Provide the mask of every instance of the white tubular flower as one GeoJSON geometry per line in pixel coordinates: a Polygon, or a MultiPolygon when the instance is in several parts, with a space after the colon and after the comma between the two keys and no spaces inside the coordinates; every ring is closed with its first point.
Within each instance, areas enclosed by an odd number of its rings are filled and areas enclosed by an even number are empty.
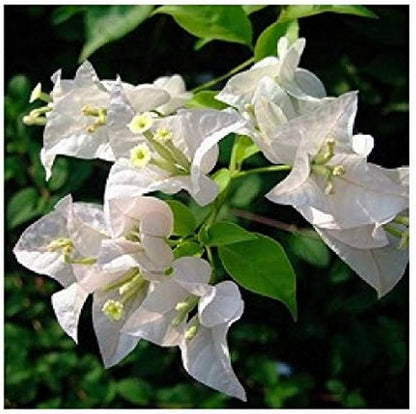
{"type": "Polygon", "coordinates": [[[183,79],[180,75],[176,74],[170,76],[163,76],[156,79],[153,83],[156,86],[168,92],[170,96],[170,100],[166,103],[156,108],[156,111],[161,114],[166,116],[172,114],[180,108],[182,108],[188,100],[192,98],[193,94],[187,91],[185,83],[183,79]]]}
{"type": "Polygon", "coordinates": [[[245,400],[245,392],[234,373],[232,369],[226,339],[226,334],[231,324],[241,317],[243,309],[243,303],[238,288],[233,282],[227,281],[214,286],[207,285],[212,271],[206,260],[190,257],[183,257],[173,262],[173,272],[168,280],[156,285],[146,298],[138,309],[128,320],[123,328],[123,332],[148,340],[161,346],[180,346],[184,366],[188,373],[197,380],[217,390],[232,396],[245,400]],[[192,318],[188,316],[198,307],[198,314],[192,318]]]}
{"type": "MultiPolygon", "coordinates": [[[[384,222],[366,225],[348,229],[332,230],[315,227],[325,243],[365,281],[376,290],[379,298],[385,295],[396,285],[403,275],[406,269],[408,261],[409,227],[409,213],[407,208],[393,218],[388,219],[384,222]]],[[[409,171],[408,167],[389,170],[377,167],[395,183],[408,191],[409,181],[409,171]]]]}
{"type": "Polygon", "coordinates": [[[325,88],[320,80],[312,73],[304,69],[298,68],[299,61],[305,46],[305,38],[300,38],[290,46],[286,37],[281,37],[277,44],[278,57],[266,57],[252,66],[249,70],[239,73],[231,78],[223,89],[215,98],[237,108],[241,111],[245,111],[245,106],[252,103],[252,98],[260,80],[265,77],[271,78],[293,97],[305,99],[322,98],[326,96],[325,88]]]}
{"type": "MultiPolygon", "coordinates": [[[[158,190],[173,194],[185,188],[200,205],[205,205],[213,201],[217,195],[219,189],[212,179],[206,176],[215,166],[218,156],[218,149],[217,142],[228,134],[241,128],[247,122],[236,112],[231,110],[227,111],[209,110],[180,110],[177,115],[153,120],[151,127],[141,134],[127,133],[114,134],[114,150],[120,157],[111,169],[105,191],[105,200],[110,200],[128,195],[137,196],[158,190]],[[144,142],[151,151],[151,159],[140,165],[136,164],[135,149],[144,142]]],[[[130,116],[134,117],[134,111],[130,109],[130,116]]],[[[127,112],[123,111],[119,115],[124,117],[127,112]]],[[[128,125],[131,119],[124,119],[128,125]]]]}
{"type": "MultiPolygon", "coordinates": [[[[53,100],[50,112],[46,113],[47,120],[44,135],[44,145],[40,155],[49,180],[55,156],[59,154],[72,156],[86,159],[99,158],[109,161],[114,161],[114,154],[109,144],[109,134],[108,127],[109,119],[108,108],[110,101],[110,92],[116,81],[100,81],[91,64],[86,60],[77,71],[74,80],[62,80],[60,70],[53,75],[54,88],[51,94],[53,100]]],[[[169,94],[165,91],[152,85],[143,85],[135,86],[117,80],[124,89],[130,103],[137,111],[145,111],[153,109],[169,100],[169,94]]]]}
{"type": "Polygon", "coordinates": [[[173,230],[173,214],[168,204],[154,197],[133,197],[108,200],[105,206],[107,224],[113,238],[103,241],[98,263],[104,270],[109,271],[125,270],[136,266],[140,267],[143,273],[150,272],[164,272],[171,264],[173,260],[173,253],[167,241],[173,230]]]}
{"type": "Polygon", "coordinates": [[[355,93],[347,93],[338,98],[326,103],[311,113],[295,118],[275,130],[270,147],[280,162],[291,165],[292,169],[289,175],[266,195],[269,200],[282,204],[293,205],[311,224],[328,229],[342,229],[377,223],[383,223],[391,219],[408,205],[408,193],[406,189],[394,182],[384,170],[367,162],[366,158],[373,145],[373,138],[367,135],[352,135],[352,128],[355,115],[357,98],[355,93]],[[363,151],[358,155],[354,149],[363,151]]]}
{"type": "Polygon", "coordinates": [[[88,270],[93,267],[97,259],[102,240],[108,236],[104,222],[104,215],[101,207],[93,204],[83,203],[73,203],[71,196],[67,196],[57,203],[54,210],[34,223],[26,229],[15,246],[13,251],[19,263],[36,273],[49,276],[58,281],[65,289],[52,295],[52,303],[59,322],[67,334],[77,341],[77,323],[81,309],[89,292],[82,284],[88,270]]]}

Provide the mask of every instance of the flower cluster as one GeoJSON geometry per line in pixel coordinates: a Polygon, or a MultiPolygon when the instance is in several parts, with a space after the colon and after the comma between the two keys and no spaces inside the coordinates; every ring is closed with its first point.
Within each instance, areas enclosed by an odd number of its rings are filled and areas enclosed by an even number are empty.
{"type": "Polygon", "coordinates": [[[244,305],[237,284],[231,281],[216,282],[210,249],[206,249],[210,262],[200,257],[206,246],[201,238],[192,239],[202,247],[197,253],[173,254],[174,214],[166,202],[146,194],[157,191],[173,195],[183,189],[201,206],[212,204],[212,213],[203,225],[206,229],[214,222],[224,195],[210,173],[215,168],[218,158],[218,142],[231,133],[247,136],[272,164],[283,164],[291,172],[265,196],[272,202],[292,206],[308,221],[331,248],[382,296],[393,288],[405,271],[408,259],[409,222],[408,215],[408,167],[389,170],[368,162],[367,158],[374,146],[371,135],[353,134],[353,124],[357,109],[357,92],[350,92],[338,97],[327,97],[324,86],[314,74],[298,66],[305,44],[304,38],[291,44],[282,36],[277,45],[278,56],[265,58],[230,79],[215,98],[227,105],[227,109],[185,109],[185,104],[192,96],[179,75],[159,78],[152,83],[136,86],[117,80],[100,80],[89,62],[82,63],[73,80],[62,79],[60,70],[52,76],[54,87],[50,94],[43,92],[39,83],[32,93],[31,101],[43,100],[46,105],[33,110],[24,119],[26,125],[45,125],[41,160],[49,180],[56,155],[64,155],[87,159],[99,158],[113,163],[106,184],[103,206],[73,201],[70,195],[63,198],[51,212],[27,228],[14,248],[17,260],[30,270],[56,279],[64,288],[52,296],[52,304],[60,325],[76,342],[78,319],[88,295],[93,294],[93,323],[104,365],[108,367],[115,365],[134,349],[140,338],[163,347],[179,346],[185,370],[197,380],[228,395],[246,400],[245,391],[232,370],[226,338],[229,326],[241,317],[244,305]]]}

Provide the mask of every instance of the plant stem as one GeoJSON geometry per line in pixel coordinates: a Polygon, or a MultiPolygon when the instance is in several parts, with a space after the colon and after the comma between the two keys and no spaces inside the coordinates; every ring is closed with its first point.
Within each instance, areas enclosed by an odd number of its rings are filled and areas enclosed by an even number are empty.
{"type": "Polygon", "coordinates": [[[252,174],[270,172],[285,171],[289,171],[292,167],[289,165],[274,165],[276,166],[262,167],[256,168],[239,172],[234,175],[234,178],[238,178],[246,176],[252,174]]]}
{"type": "Polygon", "coordinates": [[[262,224],[271,227],[286,231],[291,233],[304,235],[303,236],[315,239],[320,239],[319,235],[315,231],[311,229],[304,228],[300,228],[293,224],[286,223],[267,217],[256,214],[249,211],[238,209],[233,208],[231,211],[232,214],[238,217],[242,218],[262,224]]]}
{"type": "Polygon", "coordinates": [[[191,90],[191,92],[195,93],[208,88],[233,75],[249,65],[254,62],[254,56],[246,61],[237,66],[225,74],[218,77],[199,86],[191,90]]]}

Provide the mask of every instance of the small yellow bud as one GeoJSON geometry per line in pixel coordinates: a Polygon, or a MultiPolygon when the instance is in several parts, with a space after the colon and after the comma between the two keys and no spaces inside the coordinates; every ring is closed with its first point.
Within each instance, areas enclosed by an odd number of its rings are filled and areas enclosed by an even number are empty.
{"type": "Polygon", "coordinates": [[[152,118],[150,113],[145,113],[134,116],[130,123],[127,126],[129,127],[130,131],[136,134],[140,134],[150,129],[153,124],[153,118],[152,118]]]}
{"type": "Polygon", "coordinates": [[[169,129],[163,128],[158,128],[153,138],[161,142],[164,142],[172,140],[172,134],[169,129]]]}
{"type": "Polygon", "coordinates": [[[186,330],[184,337],[185,337],[185,340],[189,340],[193,339],[196,334],[198,329],[198,325],[194,325],[192,326],[186,330]]]}
{"type": "Polygon", "coordinates": [[[144,143],[143,143],[136,146],[130,150],[130,161],[133,167],[138,168],[142,168],[146,166],[149,162],[151,159],[151,153],[149,147],[144,143]]]}
{"type": "Polygon", "coordinates": [[[338,165],[334,167],[333,167],[332,171],[332,175],[335,176],[341,176],[345,174],[346,172],[346,170],[344,166],[342,165],[338,165]]]}
{"type": "Polygon", "coordinates": [[[124,305],[120,302],[110,299],[105,302],[102,308],[102,312],[107,316],[110,321],[117,321],[121,319],[123,315],[123,311],[124,305]]]}

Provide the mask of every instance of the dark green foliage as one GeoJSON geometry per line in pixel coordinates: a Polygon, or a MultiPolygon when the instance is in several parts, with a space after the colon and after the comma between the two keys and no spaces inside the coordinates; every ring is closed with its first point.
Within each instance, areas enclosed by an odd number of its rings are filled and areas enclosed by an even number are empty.
{"type": "MultiPolygon", "coordinates": [[[[32,107],[27,102],[31,90],[39,80],[47,92],[50,88],[49,76],[61,66],[65,77],[73,77],[81,49],[85,56],[96,49],[90,58],[102,79],[113,78],[117,74],[130,83],[152,82],[156,77],[174,73],[182,74],[190,88],[223,74],[252,56],[248,45],[255,44],[260,34],[277,21],[279,6],[238,8],[239,18],[247,23],[244,12],[253,24],[229,35],[218,31],[211,36],[242,43],[211,41],[198,52],[193,51],[196,38],[177,25],[170,16],[156,14],[140,23],[141,14],[128,14],[128,27],[116,27],[104,42],[91,25],[105,15],[90,6],[5,6],[5,161],[4,165],[6,217],[5,252],[5,406],[19,408],[325,408],[406,408],[408,404],[408,275],[383,299],[377,301],[375,292],[310,234],[284,232],[281,223],[294,224],[302,229],[308,226],[293,209],[273,204],[261,197],[287,173],[279,172],[242,178],[233,182],[230,191],[230,204],[221,210],[219,218],[273,238],[283,246],[296,274],[298,321],[294,323],[289,313],[278,301],[244,290],[245,310],[242,319],[230,329],[229,342],[234,369],[247,391],[248,404],[231,399],[192,380],[182,368],[179,349],[158,348],[142,340],[133,353],[115,367],[105,371],[102,365],[92,326],[89,300],[81,318],[78,347],[63,333],[53,314],[49,296],[60,287],[50,279],[30,273],[17,264],[11,250],[25,227],[50,210],[63,195],[71,193],[76,201],[101,202],[110,165],[102,161],[86,161],[58,156],[51,179],[47,184],[39,158],[43,128],[23,126],[21,119],[32,107]],[[254,220],[241,217],[241,209],[255,213],[254,220]]],[[[373,134],[377,144],[369,160],[390,168],[408,164],[408,7],[370,6],[370,13],[358,6],[351,6],[360,15],[376,14],[379,19],[366,19],[356,16],[310,10],[309,17],[299,18],[299,35],[307,38],[307,45],[300,65],[318,74],[331,96],[355,89],[360,91],[356,132],[373,134]]],[[[244,166],[255,168],[267,164],[262,156],[254,153],[243,137],[236,162],[244,161],[244,166]]],[[[210,211],[179,195],[179,199],[191,209],[198,227],[210,211]]],[[[234,136],[221,141],[220,169],[229,158],[234,136]]],[[[177,254],[203,254],[191,239],[178,246],[177,254]]],[[[217,105],[211,93],[201,93],[193,105],[217,105]]],[[[183,224],[175,233],[185,236],[195,224],[183,224]]],[[[190,212],[176,205],[177,214],[190,217],[190,212]]],[[[228,183],[227,172],[217,176],[217,182],[228,183]]],[[[217,258],[219,268],[216,277],[226,276],[217,258]]],[[[289,9],[287,19],[300,17],[289,9]]],[[[260,50],[270,50],[270,45],[264,44],[260,50]]],[[[114,9],[119,18],[125,12],[114,9]]],[[[219,90],[223,84],[218,84],[211,89],[219,90]]]]}

